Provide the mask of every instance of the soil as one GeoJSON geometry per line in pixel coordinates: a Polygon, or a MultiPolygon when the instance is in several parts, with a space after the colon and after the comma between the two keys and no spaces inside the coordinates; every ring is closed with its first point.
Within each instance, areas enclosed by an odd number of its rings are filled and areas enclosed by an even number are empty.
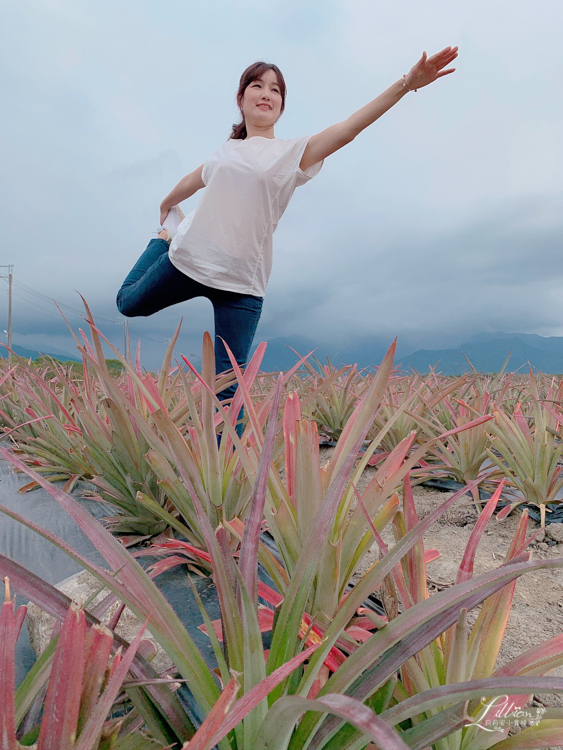
{"type": "MultiPolygon", "coordinates": [[[[498,660],[497,667],[509,661],[533,646],[563,632],[563,568],[526,573],[518,579],[509,620],[498,660]]],[[[425,549],[437,549],[442,556],[427,565],[429,589],[431,593],[453,583],[466,546],[479,514],[471,503],[463,498],[433,525],[424,537],[425,549]]],[[[490,520],[478,548],[475,562],[474,575],[482,574],[501,565],[517,527],[521,514],[516,510],[508,518],[499,522],[495,516],[490,520]]],[[[452,494],[418,487],[414,489],[416,509],[421,519],[452,494]]],[[[544,540],[533,542],[529,548],[532,559],[543,559],[563,557],[563,546],[548,537],[550,530],[548,525],[544,540]]],[[[548,705],[563,705],[560,697],[542,696],[548,705]]],[[[539,530],[539,523],[528,520],[528,536],[539,530]]],[[[563,666],[552,672],[563,677],[563,666]]]]}
{"type": "MultiPolygon", "coordinates": [[[[496,666],[499,667],[531,648],[563,632],[563,572],[563,568],[526,573],[518,579],[509,620],[496,666]]],[[[423,538],[425,549],[437,549],[442,555],[427,565],[428,584],[430,595],[453,584],[467,543],[478,517],[478,513],[470,497],[465,495],[434,523],[423,538]]],[[[477,551],[474,568],[474,576],[501,566],[520,519],[520,513],[517,509],[499,523],[495,515],[490,519],[477,551]]],[[[533,559],[563,558],[563,524],[557,523],[547,527],[528,548],[533,559]],[[562,542],[551,539],[551,534],[562,542]]],[[[453,494],[415,485],[413,492],[418,515],[421,520],[453,494]]],[[[548,706],[563,706],[563,696],[542,694],[534,697],[534,704],[548,706]]],[[[374,475],[376,469],[367,467],[357,488],[362,491],[374,475]]],[[[376,558],[377,550],[376,546],[363,562],[361,572],[371,565],[376,558]]],[[[394,542],[391,528],[387,528],[381,536],[390,547],[394,542]]],[[[541,528],[536,521],[528,520],[528,537],[541,528]]],[[[323,464],[330,460],[333,449],[322,449],[321,460],[323,464]]],[[[552,671],[550,675],[563,676],[563,666],[552,671]]]]}

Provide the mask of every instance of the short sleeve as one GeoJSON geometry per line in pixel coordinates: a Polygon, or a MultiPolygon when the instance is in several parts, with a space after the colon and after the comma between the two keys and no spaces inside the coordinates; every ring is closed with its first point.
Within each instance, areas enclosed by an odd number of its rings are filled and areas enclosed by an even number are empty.
{"type": "Polygon", "coordinates": [[[324,160],[319,161],[311,166],[306,170],[302,170],[299,166],[308,142],[311,136],[303,136],[295,140],[295,172],[296,186],[303,185],[318,174],[323,166],[324,160]]]}
{"type": "Polygon", "coordinates": [[[202,173],[201,177],[203,182],[206,187],[207,185],[209,180],[210,174],[210,165],[209,161],[206,161],[203,165],[202,173]]]}

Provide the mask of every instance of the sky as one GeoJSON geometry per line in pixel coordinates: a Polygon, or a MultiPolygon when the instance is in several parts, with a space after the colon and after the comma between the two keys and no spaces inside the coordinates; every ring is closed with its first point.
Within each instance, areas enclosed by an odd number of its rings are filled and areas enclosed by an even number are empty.
{"type": "MultiPolygon", "coordinates": [[[[406,350],[457,345],[476,332],[500,330],[563,336],[563,4],[555,0],[425,0],[310,0],[182,2],[178,0],[4,0],[0,10],[0,92],[4,105],[0,128],[2,148],[0,265],[14,264],[14,344],[73,353],[74,343],[52,299],[62,303],[74,330],[82,326],[80,294],[87,300],[103,333],[122,349],[124,319],[115,308],[115,295],[126,275],[158,228],[159,202],[182,177],[201,164],[227,139],[237,116],[235,97],[241,72],[256,59],[274,63],[283,70],[288,89],[285,112],[275,127],[279,139],[312,134],[345,119],[407,73],[425,49],[430,55],[448,45],[460,45],[455,73],[407,96],[348,145],[326,159],[320,174],[297,190],[274,236],[274,265],[255,341],[299,334],[320,342],[368,337],[391,341],[396,335],[406,350]]],[[[156,367],[180,319],[184,318],[177,353],[198,353],[203,330],[213,330],[211,303],[200,298],[130,323],[131,340],[142,339],[143,363],[156,367]]],[[[0,336],[6,339],[8,301],[6,279],[0,279],[0,336]]],[[[182,205],[186,212],[197,206],[198,194],[182,205]]]]}

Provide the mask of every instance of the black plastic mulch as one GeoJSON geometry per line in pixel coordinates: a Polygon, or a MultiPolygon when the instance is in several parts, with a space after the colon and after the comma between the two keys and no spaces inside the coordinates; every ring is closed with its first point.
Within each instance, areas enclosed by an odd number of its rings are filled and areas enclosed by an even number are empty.
{"type": "MultiPolygon", "coordinates": [[[[446,492],[453,491],[457,491],[465,486],[465,485],[454,480],[442,478],[433,478],[420,483],[420,485],[446,492]]],[[[553,523],[563,523],[563,502],[559,503],[548,503],[545,507],[549,510],[546,514],[546,525],[553,523]]],[[[538,506],[526,503],[524,503],[518,508],[527,509],[530,517],[539,523],[541,522],[540,512],[538,506]]],[[[336,441],[326,439],[322,439],[318,442],[320,447],[336,447],[336,441]]],[[[482,501],[487,501],[493,495],[479,487],[479,496],[482,501]]],[[[511,503],[507,501],[500,500],[496,508],[496,513],[511,503]]],[[[360,447],[360,454],[366,450],[366,446],[360,447]]]]}
{"type": "MultiPolygon", "coordinates": [[[[104,562],[97,551],[65,510],[42,488],[21,495],[18,490],[30,481],[26,475],[14,472],[11,463],[0,459],[0,503],[55,534],[94,563],[106,567],[104,562]]],[[[0,513],[0,552],[54,585],[83,569],[77,563],[57,547],[25,526],[0,513]]],[[[154,582],[166,597],[193,639],[211,670],[217,666],[210,640],[198,627],[203,619],[192,591],[187,581],[185,567],[181,566],[167,571],[156,577],[154,582]]],[[[20,683],[35,662],[35,655],[29,643],[29,638],[25,622],[16,647],[16,684],[20,683]]],[[[218,619],[220,615],[217,593],[213,580],[193,575],[192,580],[210,619],[218,619]]],[[[182,684],[177,694],[192,721],[197,727],[204,718],[186,685],[182,684]]],[[[108,516],[107,504],[80,498],[80,488],[76,488],[75,497],[96,519],[108,516]]],[[[371,595],[363,605],[380,614],[385,614],[378,597],[371,595]]],[[[274,541],[267,533],[261,537],[274,554],[278,554],[274,541]]],[[[276,588],[265,570],[259,569],[259,577],[271,587],[276,588]]],[[[137,560],[146,568],[159,558],[144,556],[137,560]]],[[[264,646],[269,647],[270,633],[264,633],[264,646]]],[[[16,600],[18,606],[26,602],[19,594],[16,600]]]]}
{"type": "MultiPolygon", "coordinates": [[[[420,485],[446,492],[461,490],[465,485],[454,480],[449,479],[433,478],[420,483],[420,485]]],[[[548,503],[546,507],[548,511],[546,514],[546,525],[554,523],[563,523],[563,503],[548,503]]],[[[522,503],[519,508],[528,510],[529,516],[531,518],[539,523],[541,522],[540,512],[538,506],[526,503],[522,503]]],[[[481,500],[486,501],[493,495],[479,487],[479,495],[481,500]]],[[[512,503],[502,500],[497,504],[496,513],[512,503]]],[[[466,494],[470,495],[472,493],[468,492],[466,494]]]]}

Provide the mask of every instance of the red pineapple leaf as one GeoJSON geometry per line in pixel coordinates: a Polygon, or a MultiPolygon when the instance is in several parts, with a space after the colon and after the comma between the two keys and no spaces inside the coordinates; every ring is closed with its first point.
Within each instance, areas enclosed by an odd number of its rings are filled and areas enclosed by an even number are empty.
{"type": "Polygon", "coordinates": [[[0,747],[4,750],[16,750],[15,719],[14,701],[15,683],[14,653],[15,643],[15,627],[14,606],[10,597],[9,581],[5,577],[5,600],[0,613],[0,747]]]}
{"type": "Polygon", "coordinates": [[[407,474],[403,480],[404,492],[404,510],[405,526],[407,533],[418,524],[419,520],[415,504],[409,475],[407,474]]]}
{"type": "MultiPolygon", "coordinates": [[[[426,567],[426,554],[424,548],[423,540],[421,538],[407,554],[408,585],[412,600],[416,603],[428,598],[426,567]]],[[[403,490],[403,497],[405,528],[407,533],[416,526],[419,520],[414,501],[410,479],[408,473],[403,480],[404,492],[403,490]]]]}
{"type": "MultiPolygon", "coordinates": [[[[212,562],[209,553],[181,540],[171,540],[166,542],[154,543],[149,547],[133,554],[134,557],[139,557],[143,555],[166,554],[174,552],[180,555],[184,555],[191,560],[196,560],[201,559],[208,563],[212,562]]],[[[182,559],[182,563],[188,562],[182,559]]]]}
{"type": "Polygon", "coordinates": [[[522,412],[521,407],[521,402],[519,402],[514,410],[513,415],[514,419],[520,430],[522,434],[525,438],[532,448],[533,442],[532,434],[527,421],[522,412]]]}
{"type": "Polygon", "coordinates": [[[294,506],[296,459],[296,424],[297,420],[301,419],[301,410],[298,392],[294,391],[288,394],[284,408],[283,417],[283,428],[285,447],[285,457],[286,479],[288,493],[294,506]]]}
{"type": "Polygon", "coordinates": [[[457,434],[481,425],[493,419],[493,415],[484,415],[464,424],[443,433],[438,437],[442,440],[452,435],[457,434]]]}
{"type": "Polygon", "coordinates": [[[23,605],[18,608],[15,614],[14,629],[14,641],[16,642],[19,637],[21,629],[27,613],[27,606],[23,605]]]}
{"type": "Polygon", "coordinates": [[[241,722],[243,718],[271,693],[274,688],[288,676],[298,666],[310,657],[319,646],[317,644],[306,649],[281,666],[247,692],[234,704],[208,745],[212,747],[216,744],[241,722]]]}
{"type": "Polygon", "coordinates": [[[389,452],[383,452],[381,453],[377,453],[375,454],[368,460],[367,465],[372,467],[377,465],[379,463],[384,460],[389,456],[389,452]]]}
{"type": "Polygon", "coordinates": [[[460,583],[473,577],[473,568],[476,551],[485,529],[487,523],[491,517],[496,507],[504,485],[504,480],[502,480],[494,494],[489,500],[481,513],[468,541],[465,552],[458,571],[456,583],[460,583]]]}
{"type": "Polygon", "coordinates": [[[441,557],[441,553],[436,549],[430,549],[424,551],[424,559],[425,565],[441,557]]]}
{"type": "MultiPolygon", "coordinates": [[[[313,624],[310,615],[304,612],[299,631],[299,637],[302,638],[307,634],[306,645],[310,646],[318,643],[322,640],[323,634],[319,627],[313,624]]],[[[258,596],[274,606],[278,606],[283,600],[282,596],[262,582],[258,580],[258,596]]],[[[344,659],[342,652],[334,646],[329,653],[324,663],[333,671],[336,671],[344,659]]],[[[262,614],[262,621],[265,622],[266,615],[262,614]]],[[[264,610],[268,609],[261,607],[259,611],[264,610]]]]}
{"type": "MultiPolygon", "coordinates": [[[[372,633],[364,628],[354,625],[347,627],[345,632],[356,640],[362,643],[372,636],[372,633]]],[[[374,625],[369,621],[368,621],[371,627],[374,625]]]]}
{"type": "Polygon", "coordinates": [[[209,713],[192,739],[183,746],[183,750],[208,750],[211,746],[210,741],[219,729],[224,720],[226,719],[235,701],[240,685],[235,677],[233,677],[222,692],[210,713],[209,713]]]}
{"type": "Polygon", "coordinates": [[[277,417],[281,396],[283,381],[281,374],[277,381],[259,464],[256,476],[253,494],[240,548],[240,554],[239,567],[242,578],[255,604],[257,603],[257,563],[261,526],[266,498],[269,473],[274,447],[277,425],[277,417]]]}
{"type": "MultiPolygon", "coordinates": [[[[258,620],[260,631],[263,633],[271,631],[274,619],[274,611],[261,605],[258,610],[258,620]]],[[[220,643],[223,641],[223,636],[222,619],[216,619],[211,622],[215,634],[220,643]]],[[[198,625],[199,630],[208,636],[208,630],[205,624],[198,625]]]]}
{"type": "Polygon", "coordinates": [[[541,528],[527,539],[526,536],[529,515],[528,510],[524,510],[520,517],[520,519],[517,530],[507,552],[506,559],[511,559],[520,556],[526,549],[537,537],[542,530],[541,528]]]}
{"type": "Polygon", "coordinates": [[[142,378],[141,354],[140,349],[141,351],[141,342],[139,339],[137,346],[136,354],[135,369],[136,373],[139,378],[142,378]]]}
{"type": "Polygon", "coordinates": [[[94,625],[89,630],[86,641],[86,655],[84,679],[84,688],[80,708],[78,729],[80,733],[99,697],[106,673],[113,643],[112,633],[102,625],[94,625]]]}
{"type": "Polygon", "coordinates": [[[125,678],[131,667],[136,653],[142,641],[148,620],[143,625],[124,655],[119,650],[115,656],[111,667],[108,681],[99,700],[92,711],[76,745],[76,750],[90,750],[94,747],[102,732],[105,720],[117,696],[121,690],[125,678]]]}
{"type": "MultiPolygon", "coordinates": [[[[322,641],[323,633],[318,626],[314,625],[309,615],[304,612],[299,631],[299,638],[306,638],[305,642],[307,646],[317,645],[322,641]]],[[[258,619],[261,632],[270,632],[273,625],[274,611],[261,605],[258,609],[258,619]]],[[[279,594],[262,582],[258,580],[258,596],[275,606],[279,605],[283,599],[279,594]]],[[[339,648],[333,647],[327,656],[324,663],[331,671],[336,671],[343,662],[345,657],[339,648]]],[[[213,630],[219,641],[223,641],[223,635],[221,619],[212,621],[213,630]]],[[[200,625],[199,629],[207,635],[206,625],[200,625]]]]}
{"type": "Polygon", "coordinates": [[[63,624],[54,656],[42,723],[38,741],[37,750],[58,750],[72,748],[75,743],[84,674],[86,629],[84,610],[73,602],[68,611],[63,624]]]}
{"type": "Polygon", "coordinates": [[[409,452],[417,432],[413,430],[409,435],[400,442],[392,451],[385,460],[383,464],[377,472],[376,476],[378,484],[382,487],[389,481],[402,465],[405,458],[409,452]]]}
{"type": "Polygon", "coordinates": [[[157,562],[148,567],[147,571],[150,577],[154,578],[163,573],[179,565],[183,565],[188,564],[188,560],[184,557],[179,555],[173,555],[157,562]]]}
{"type": "Polygon", "coordinates": [[[259,580],[257,586],[258,596],[266,601],[271,605],[276,606],[280,604],[283,600],[283,596],[259,580]]]}
{"type": "Polygon", "coordinates": [[[50,388],[42,377],[30,369],[28,372],[29,376],[33,378],[38,382],[39,386],[47,392],[51,399],[55,401],[62,413],[72,425],[76,426],[76,422],[66,408],[54,390],[50,388]]]}
{"type": "MultiPolygon", "coordinates": [[[[390,551],[375,527],[362,499],[355,486],[353,486],[357,501],[362,511],[374,538],[376,541],[381,554],[385,555],[390,551]]],[[[412,606],[412,600],[407,589],[402,569],[401,569],[400,562],[392,572],[393,579],[397,589],[406,608],[412,606]]],[[[345,599],[344,597],[341,601],[341,606],[345,599]]],[[[392,502],[393,496],[390,500],[392,502]]]]}
{"type": "Polygon", "coordinates": [[[514,508],[526,501],[523,499],[513,503],[502,508],[497,515],[497,521],[500,521],[507,517],[514,508]]]}
{"type": "Polygon", "coordinates": [[[151,413],[159,408],[166,412],[167,408],[158,389],[158,383],[149,372],[143,377],[141,379],[143,384],[158,407],[156,407],[145,397],[142,391],[140,392],[141,398],[151,413]]]}
{"type": "Polygon", "coordinates": [[[517,676],[531,674],[545,674],[556,666],[553,662],[560,659],[563,654],[563,634],[559,634],[540,644],[534,646],[530,649],[496,670],[493,675],[494,677],[507,676],[517,676]]]}
{"type": "MultiPolygon", "coordinates": [[[[243,374],[244,380],[250,390],[260,370],[260,366],[266,350],[267,346],[266,342],[261,342],[257,347],[250,361],[247,365],[243,374]]],[[[235,419],[244,403],[244,395],[242,389],[237,389],[229,411],[235,419]]]]}

